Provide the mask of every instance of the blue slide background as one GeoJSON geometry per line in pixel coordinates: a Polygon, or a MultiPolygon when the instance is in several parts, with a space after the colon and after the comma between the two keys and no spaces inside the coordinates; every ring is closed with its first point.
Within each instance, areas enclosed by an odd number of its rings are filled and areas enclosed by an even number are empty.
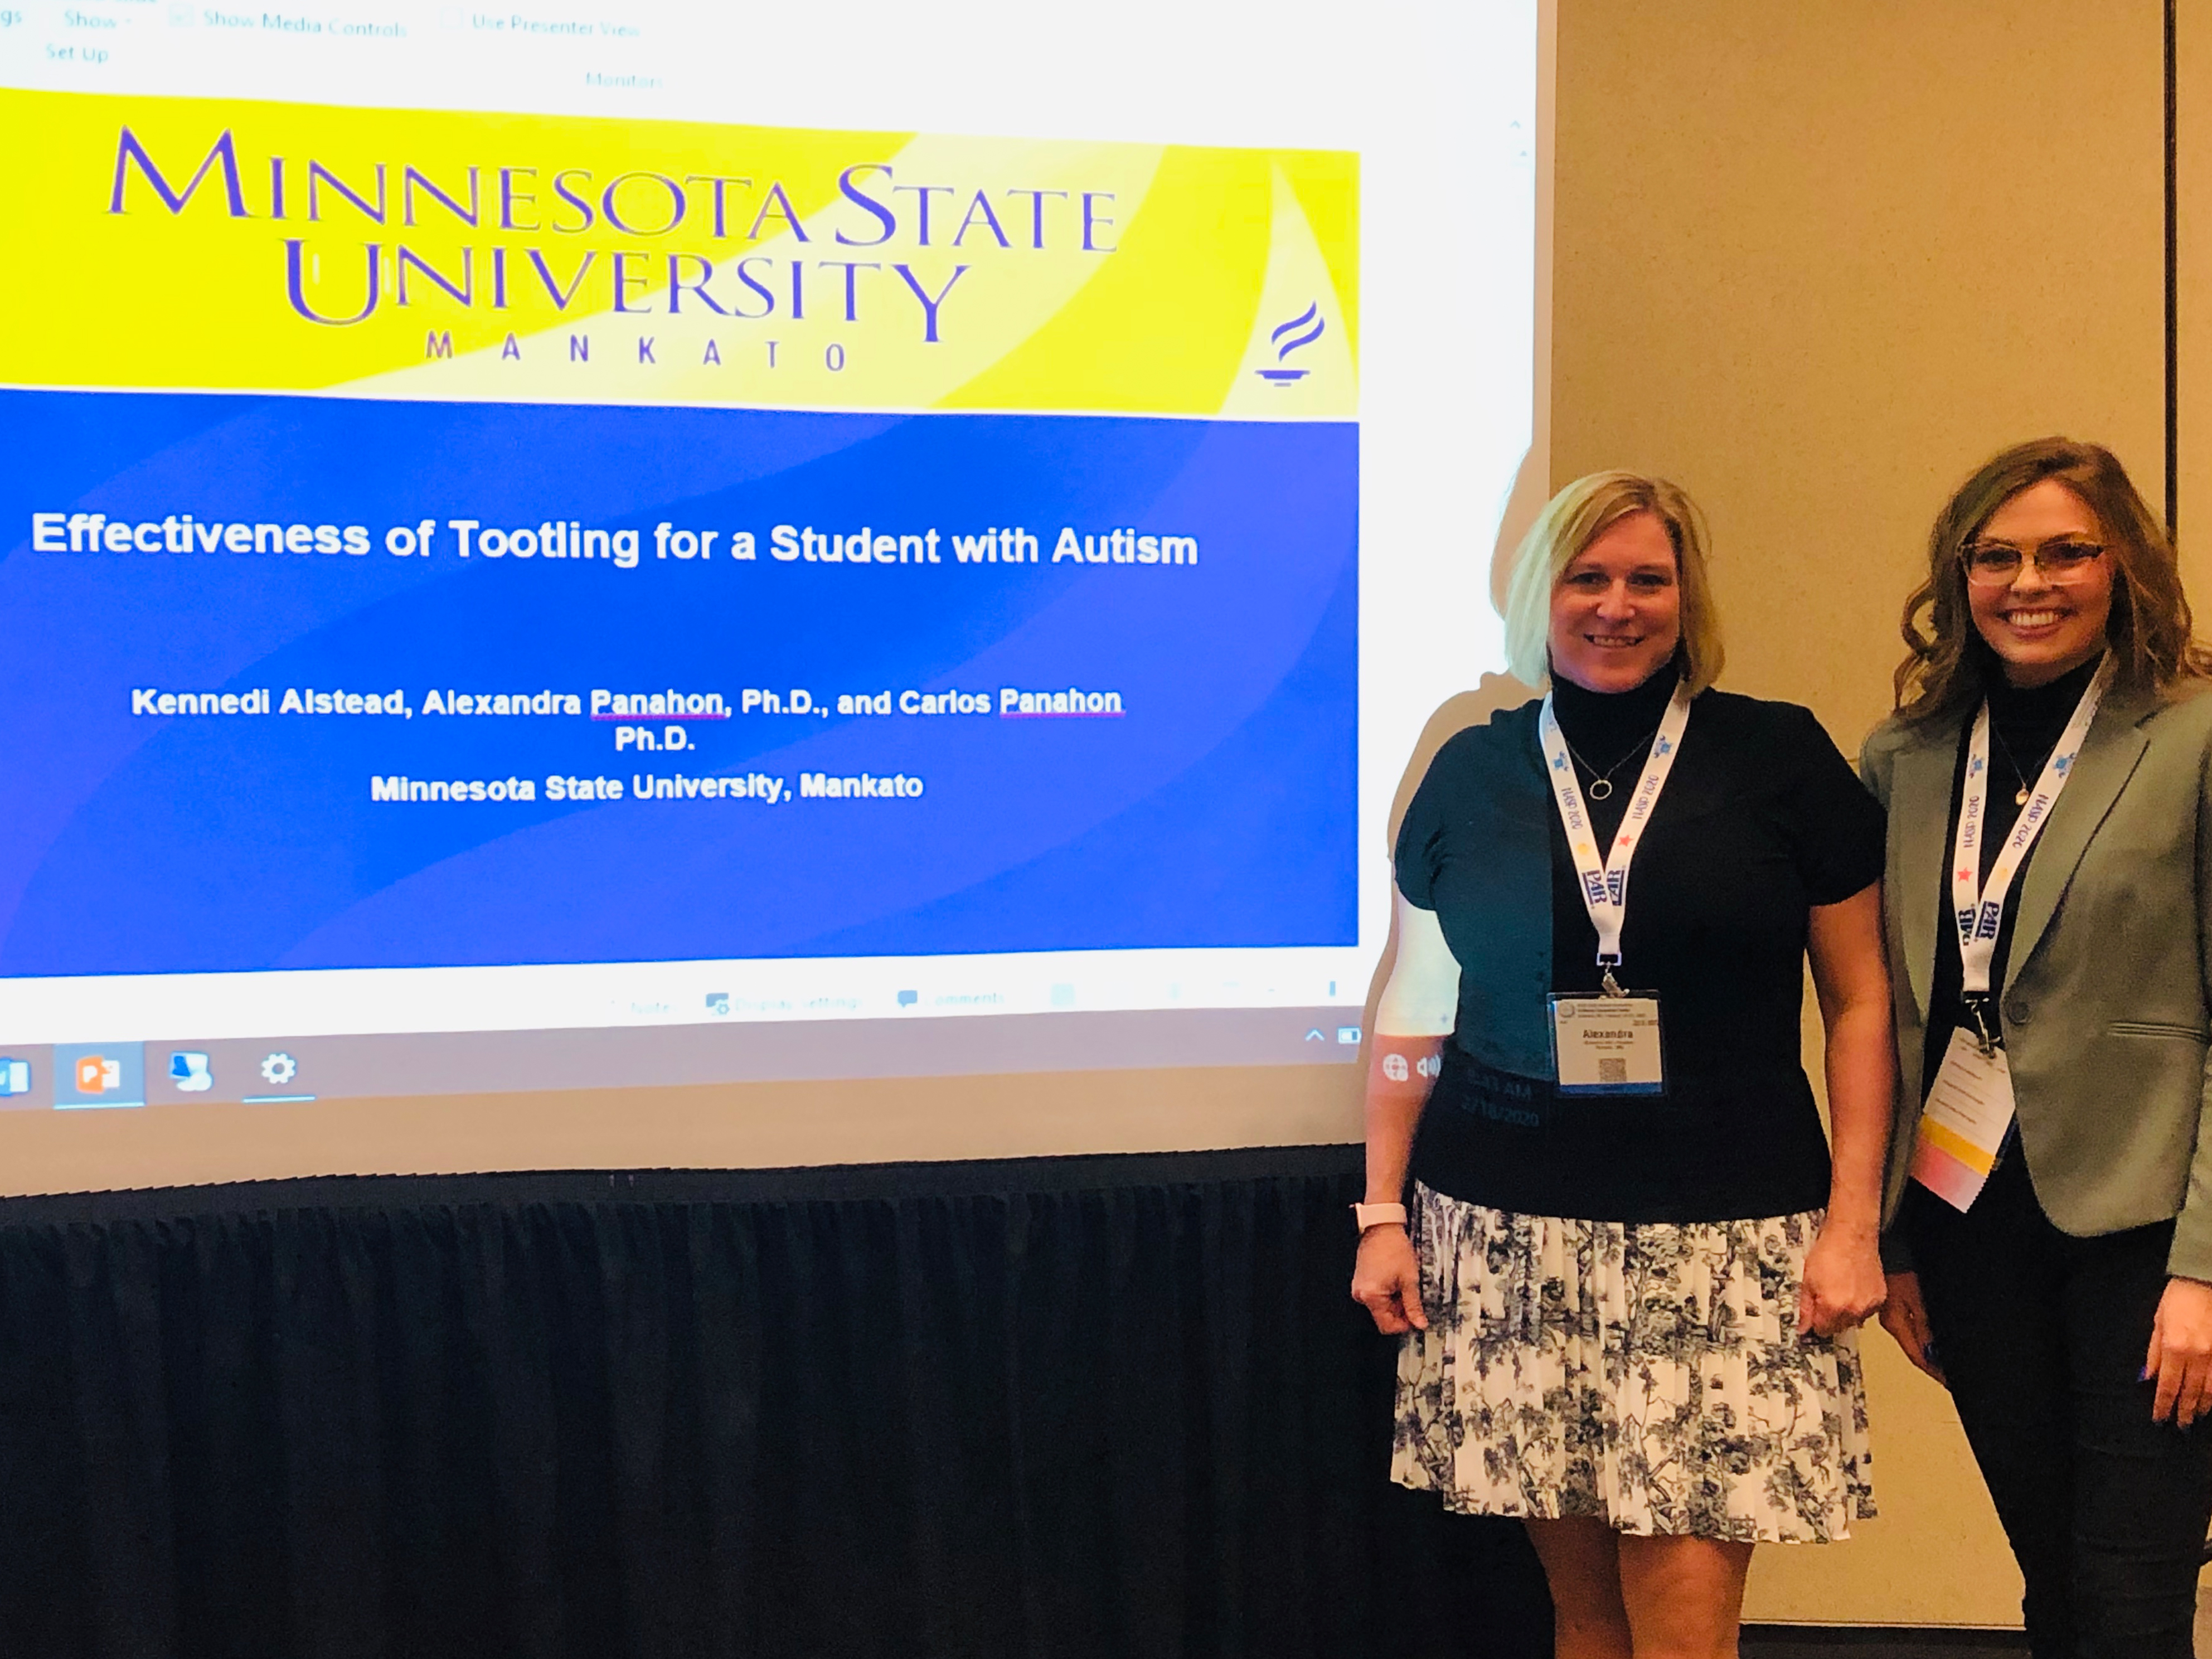
{"type": "Polygon", "coordinates": [[[1066,416],[878,416],[158,394],[0,392],[0,975],[1356,943],[1357,426],[1066,416]],[[745,685],[836,693],[1075,685],[1122,692],[1122,720],[746,716],[692,726],[692,754],[617,754],[610,726],[574,719],[423,716],[424,692],[678,688],[737,696],[745,685]],[[1198,567],[957,565],[864,568],[772,561],[765,536],[776,522],[891,532],[1024,526],[1049,551],[1061,525],[1196,535],[1198,567]],[[83,509],[114,516],[368,525],[376,544],[367,556],[32,553],[30,514],[83,509]],[[758,772],[908,773],[927,780],[921,800],[550,803],[544,775],[758,772]],[[416,717],[133,718],[130,688],[404,690],[416,717]],[[641,564],[455,558],[447,517],[513,526],[557,517],[642,532],[641,564]],[[372,804],[371,775],[536,778],[532,804],[372,804]],[[658,520],[755,532],[757,562],[655,561],[650,532],[658,520]],[[439,519],[439,551],[427,561],[384,552],[386,526],[439,519]]]}

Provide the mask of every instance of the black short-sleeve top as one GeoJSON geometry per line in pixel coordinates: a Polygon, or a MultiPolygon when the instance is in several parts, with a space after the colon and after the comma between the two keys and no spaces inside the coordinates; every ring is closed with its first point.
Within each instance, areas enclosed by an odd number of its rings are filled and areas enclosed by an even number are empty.
{"type": "MultiPolygon", "coordinates": [[[[1827,1201],[1828,1152],[1800,1050],[1809,910],[1852,896],[1881,878],[1885,854],[1882,812],[1808,709],[1707,690],[1696,698],[1677,758],[1632,864],[1620,982],[1659,997],[1668,1089],[1662,1097],[1560,1097],[1553,1086],[1547,995],[1597,992],[1596,941],[1545,774],[1534,701],[1454,736],[1437,755],[1406,814],[1396,846],[1396,883],[1408,902],[1435,913],[1462,970],[1456,1024],[1415,1139],[1413,1178],[1462,1200],[1517,1212],[1606,1220],[1697,1221],[1796,1213],[1827,1201]]],[[[1589,802],[1602,846],[1616,833],[1644,757],[1637,740],[1656,726],[1674,682],[1670,670],[1637,690],[1604,698],[1559,681],[1554,696],[1567,740],[1594,766],[1613,761],[1605,742],[1627,730],[1633,750],[1608,800],[1589,802]]]]}

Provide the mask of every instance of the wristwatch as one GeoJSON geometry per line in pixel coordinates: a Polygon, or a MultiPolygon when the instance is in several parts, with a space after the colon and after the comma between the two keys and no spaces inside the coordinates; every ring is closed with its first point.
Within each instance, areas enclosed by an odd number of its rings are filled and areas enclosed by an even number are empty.
{"type": "Polygon", "coordinates": [[[1401,1203],[1370,1204],[1356,1202],[1352,1205],[1357,1231],[1362,1235],[1371,1227],[1382,1224],[1406,1224],[1408,1219],[1407,1207],[1401,1203]]]}

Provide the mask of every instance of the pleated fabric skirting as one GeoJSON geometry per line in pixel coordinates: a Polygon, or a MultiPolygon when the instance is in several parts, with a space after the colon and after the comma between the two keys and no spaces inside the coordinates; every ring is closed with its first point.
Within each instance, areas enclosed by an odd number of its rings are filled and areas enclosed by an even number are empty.
{"type": "Polygon", "coordinates": [[[1796,1307],[1802,1267],[1822,1212],[1697,1224],[1597,1222],[1518,1214],[1463,1202],[1417,1184],[1412,1223],[1429,1328],[1406,1335],[1400,1357],[1393,1479],[1409,1487],[1436,1491],[1452,1510],[1540,1519],[1596,1517],[1623,1534],[1811,1543],[1847,1538],[1850,1522],[1875,1515],[1863,1374],[1855,1331],[1831,1340],[1799,1332],[1796,1307]]]}

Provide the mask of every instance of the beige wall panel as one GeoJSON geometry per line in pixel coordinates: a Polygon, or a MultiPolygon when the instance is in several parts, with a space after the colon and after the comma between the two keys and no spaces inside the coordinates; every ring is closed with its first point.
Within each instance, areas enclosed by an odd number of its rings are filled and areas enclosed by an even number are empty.
{"type": "Polygon", "coordinates": [[[2212,7],[2203,0],[2181,0],[2177,15],[2177,228],[2178,478],[2177,529],[2183,570],[2196,608],[2200,632],[2212,633],[2212,7]]]}
{"type": "MultiPolygon", "coordinates": [[[[2111,444],[2154,502],[2163,496],[2162,13],[2155,0],[2024,0],[2003,8],[1918,3],[1783,7],[1741,0],[1564,0],[1559,21],[1553,249],[1552,471],[1554,483],[1601,466],[1658,470],[1687,486],[1711,516],[1717,589],[1729,629],[1729,689],[1810,703],[1848,751],[1887,710],[1899,615],[1936,508],[1966,472],[2004,443],[2057,430],[2111,444]]],[[[2016,1625],[2020,1583],[1947,1402],[1876,1331],[1867,1335],[1881,1517],[1842,1547],[1760,1550],[1746,1612],[1753,1620],[2016,1625]]]]}
{"type": "Polygon", "coordinates": [[[2018,0],[2004,8],[1917,3],[1777,7],[1746,0],[1568,0],[1562,9],[1558,83],[1552,464],[1557,483],[1601,465],[1651,468],[1675,476],[1711,513],[1735,690],[1810,702],[1848,744],[1886,711],[1899,613],[1935,509],[1965,473],[2004,443],[2059,430],[2112,445],[2153,502],[2163,498],[2162,15],[2155,0],[2018,0]]]}

